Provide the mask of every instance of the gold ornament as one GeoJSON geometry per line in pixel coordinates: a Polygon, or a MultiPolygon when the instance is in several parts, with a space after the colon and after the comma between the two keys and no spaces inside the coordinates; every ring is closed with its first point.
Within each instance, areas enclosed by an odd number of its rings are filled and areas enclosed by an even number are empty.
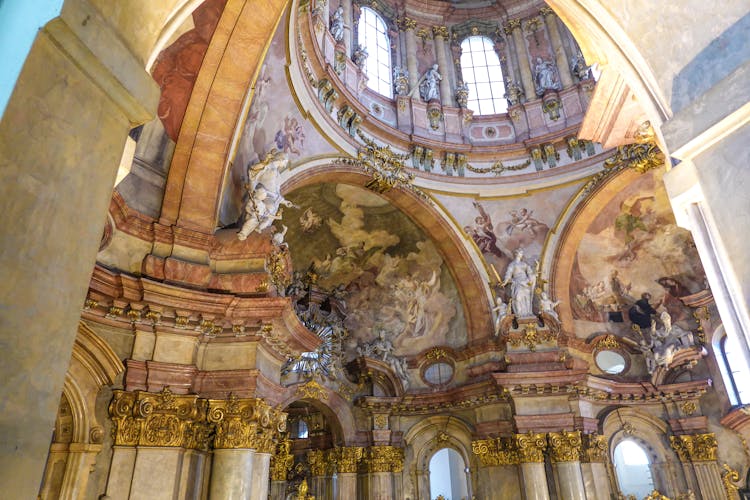
{"type": "Polygon", "coordinates": [[[325,387],[321,386],[319,383],[314,380],[310,380],[297,388],[296,393],[303,398],[319,400],[324,401],[328,399],[328,393],[325,387]]]}
{"type": "Polygon", "coordinates": [[[433,26],[432,29],[433,35],[436,37],[441,37],[444,39],[448,39],[449,35],[448,27],[444,26],[433,26]]]}
{"type": "Polygon", "coordinates": [[[403,471],[404,449],[393,446],[376,445],[367,448],[362,461],[363,466],[366,472],[391,472],[398,473],[403,471]]]}
{"type": "Polygon", "coordinates": [[[610,169],[624,165],[635,170],[640,173],[644,173],[650,170],[658,168],[664,165],[664,156],[654,142],[646,143],[630,144],[618,147],[616,153],[604,162],[605,169],[610,169]]]}
{"type": "Polygon", "coordinates": [[[314,476],[325,476],[327,471],[327,466],[328,462],[326,454],[323,450],[309,450],[307,453],[307,460],[310,467],[311,474],[314,476]]]}
{"type": "Polygon", "coordinates": [[[219,449],[254,449],[261,453],[273,453],[275,448],[274,442],[279,432],[283,432],[286,428],[286,413],[272,407],[260,398],[252,398],[240,399],[232,394],[225,400],[209,400],[208,421],[215,425],[215,435],[214,448],[219,449]]]}
{"type": "Polygon", "coordinates": [[[582,461],[590,463],[598,462],[603,463],[607,461],[608,453],[608,447],[606,438],[604,435],[596,434],[584,434],[582,437],[582,446],[583,452],[582,457],[582,461]]]}
{"type": "Polygon", "coordinates": [[[479,457],[482,467],[504,465],[515,465],[519,463],[519,456],[515,440],[510,437],[499,437],[494,439],[478,440],[472,442],[472,452],[479,457]]]}
{"type": "Polygon", "coordinates": [[[286,481],[288,472],[291,470],[294,462],[294,457],[291,453],[291,440],[287,439],[281,439],[277,445],[275,453],[271,457],[270,469],[271,481],[286,481]]]}
{"type": "Polygon", "coordinates": [[[716,454],[717,450],[717,442],[714,433],[707,433],[703,434],[670,436],[670,444],[682,462],[690,462],[715,461],[717,458],[716,454]]]}
{"type": "Polygon", "coordinates": [[[362,447],[340,447],[333,450],[335,459],[336,469],[338,473],[357,473],[359,463],[363,456],[364,448],[362,447]]]}
{"type": "Polygon", "coordinates": [[[540,463],[544,462],[544,451],[547,446],[547,442],[545,434],[541,433],[534,433],[530,431],[526,434],[515,434],[515,440],[519,455],[519,461],[522,463],[540,463]]]}
{"type": "Polygon", "coordinates": [[[602,338],[597,342],[596,347],[599,350],[615,350],[620,348],[620,345],[617,339],[614,335],[607,335],[602,338]]]}
{"type": "Polygon", "coordinates": [[[560,432],[552,432],[548,434],[548,439],[550,447],[550,455],[552,462],[573,462],[580,461],[582,446],[581,431],[562,431],[560,432]]]}
{"type": "Polygon", "coordinates": [[[109,406],[109,413],[114,425],[115,444],[121,446],[137,446],[179,447],[194,449],[208,449],[210,432],[206,419],[206,409],[207,401],[195,395],[175,395],[166,387],[161,393],[150,393],[143,391],[130,392],[115,390],[113,399],[109,406]]]}
{"type": "Polygon", "coordinates": [[[443,358],[447,358],[448,354],[443,348],[434,347],[428,351],[425,355],[425,359],[430,360],[437,360],[443,358]]]}
{"type": "Polygon", "coordinates": [[[733,500],[737,498],[737,490],[740,488],[735,484],[740,478],[739,472],[731,468],[728,464],[724,463],[722,467],[721,477],[727,500],[733,500]]]}

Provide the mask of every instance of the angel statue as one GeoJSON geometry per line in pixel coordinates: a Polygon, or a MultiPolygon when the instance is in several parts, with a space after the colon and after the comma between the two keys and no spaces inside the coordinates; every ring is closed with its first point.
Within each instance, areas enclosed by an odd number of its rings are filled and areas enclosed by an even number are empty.
{"type": "Polygon", "coordinates": [[[280,190],[281,189],[279,171],[287,167],[289,161],[286,154],[272,149],[262,161],[248,167],[248,181],[245,186],[247,188],[249,197],[245,207],[246,218],[238,235],[239,240],[244,240],[254,231],[260,232],[271,226],[275,220],[281,219],[282,215],[281,205],[288,207],[295,206],[282,196],[280,190]]]}

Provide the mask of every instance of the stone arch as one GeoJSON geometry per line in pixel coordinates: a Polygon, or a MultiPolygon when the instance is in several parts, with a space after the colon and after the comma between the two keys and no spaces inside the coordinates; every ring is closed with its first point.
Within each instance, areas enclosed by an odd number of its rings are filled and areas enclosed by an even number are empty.
{"type": "MultiPolygon", "coordinates": [[[[487,285],[489,278],[481,263],[481,258],[461,237],[461,231],[453,227],[449,219],[440,212],[436,205],[407,189],[392,189],[380,195],[395,207],[408,215],[411,219],[436,245],[457,286],[464,310],[469,344],[489,337],[493,331],[490,304],[491,300],[490,291],[487,285]]],[[[371,178],[360,169],[334,162],[321,164],[313,162],[296,167],[293,172],[287,171],[282,176],[282,192],[287,193],[306,186],[326,182],[334,182],[363,187],[371,178]]]]}
{"type": "Polygon", "coordinates": [[[124,366],[109,345],[84,323],[79,323],[78,331],[69,368],[64,381],[61,405],[67,404],[72,422],[72,429],[68,439],[64,443],[54,438],[47,461],[47,466],[40,491],[44,498],[55,492],[62,498],[84,498],[90,472],[102,447],[105,432],[104,422],[99,422],[95,411],[97,396],[102,388],[113,384],[117,376],[124,370],[124,366]]]}
{"type": "Polygon", "coordinates": [[[332,431],[334,431],[334,444],[342,446],[348,446],[357,445],[357,430],[354,417],[349,406],[349,402],[342,397],[337,393],[321,385],[325,393],[319,398],[306,397],[298,392],[299,385],[294,385],[287,388],[285,396],[278,406],[283,409],[287,408],[292,404],[300,401],[308,403],[323,413],[332,425],[332,431]]]}
{"type": "Polygon", "coordinates": [[[654,483],[657,490],[670,497],[685,490],[685,478],[678,458],[668,442],[669,427],[665,421],[647,413],[631,408],[621,407],[610,411],[602,420],[602,433],[606,436],[609,446],[610,460],[613,460],[613,454],[616,446],[625,440],[629,439],[634,441],[642,447],[649,457],[654,483]]]}
{"type": "Polygon", "coordinates": [[[405,464],[414,464],[410,470],[405,470],[404,497],[419,498],[430,498],[429,467],[430,460],[436,452],[444,448],[450,448],[459,453],[469,471],[466,478],[470,497],[474,488],[472,478],[476,473],[477,463],[471,451],[471,441],[474,430],[472,426],[460,418],[450,415],[441,415],[425,418],[415,425],[404,435],[405,449],[405,464]]]}

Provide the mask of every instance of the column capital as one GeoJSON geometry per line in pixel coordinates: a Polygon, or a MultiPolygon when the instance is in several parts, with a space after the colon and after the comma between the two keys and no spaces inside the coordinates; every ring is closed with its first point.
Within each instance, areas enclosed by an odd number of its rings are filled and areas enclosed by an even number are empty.
{"type": "Polygon", "coordinates": [[[363,456],[364,448],[362,447],[351,446],[353,447],[339,447],[332,450],[335,456],[336,470],[339,473],[357,473],[359,464],[363,456]]]}
{"type": "Polygon", "coordinates": [[[575,462],[580,461],[582,449],[582,441],[580,431],[562,431],[548,433],[548,438],[550,449],[550,458],[553,463],[562,462],[575,462]]]}
{"type": "Polygon", "coordinates": [[[521,28],[521,20],[519,19],[511,19],[509,20],[508,20],[504,28],[504,30],[506,34],[507,35],[511,34],[514,30],[518,29],[519,31],[521,28]]]}
{"type": "Polygon", "coordinates": [[[274,442],[279,432],[286,430],[286,413],[270,406],[262,398],[246,398],[240,399],[231,394],[226,400],[209,400],[208,421],[215,425],[215,434],[214,449],[254,449],[262,453],[273,453],[275,448],[274,442]]]}
{"type": "Polygon", "coordinates": [[[195,395],[175,395],[168,388],[164,388],[160,393],[152,393],[141,391],[130,392],[115,390],[113,399],[109,406],[109,413],[114,425],[114,444],[120,446],[139,446],[178,447],[196,449],[208,449],[210,441],[210,430],[206,418],[207,401],[195,395]]]}
{"type": "Polygon", "coordinates": [[[414,30],[417,25],[416,21],[406,16],[402,16],[404,17],[397,18],[396,23],[399,29],[402,31],[414,30]]]}
{"type": "Polygon", "coordinates": [[[504,465],[517,465],[519,462],[519,455],[515,440],[511,437],[499,437],[493,439],[477,440],[472,442],[472,452],[479,457],[481,466],[486,467],[504,465]]]}
{"type": "Polygon", "coordinates": [[[445,26],[433,26],[432,28],[433,36],[437,37],[441,37],[445,40],[447,40],[449,36],[449,32],[447,27],[445,26]]]}
{"type": "Polygon", "coordinates": [[[270,469],[271,481],[286,481],[288,472],[291,470],[295,459],[291,453],[291,439],[282,439],[277,443],[275,452],[271,457],[270,469]]]}
{"type": "Polygon", "coordinates": [[[328,475],[329,455],[329,450],[309,450],[307,453],[307,460],[310,467],[311,475],[318,477],[328,475]]]}
{"type": "Polygon", "coordinates": [[[517,434],[514,436],[519,455],[519,461],[522,463],[539,463],[544,462],[544,452],[547,447],[547,440],[544,433],[534,433],[530,431],[526,434],[517,434]]]}
{"type": "Polygon", "coordinates": [[[539,13],[543,16],[554,16],[555,14],[554,10],[547,6],[543,6],[545,7],[540,8],[539,13]]]}
{"type": "Polygon", "coordinates": [[[404,450],[398,447],[387,445],[375,445],[367,448],[362,459],[362,465],[364,470],[369,473],[378,472],[403,472],[404,450]]]}
{"type": "Polygon", "coordinates": [[[608,455],[608,447],[606,438],[604,435],[596,434],[584,434],[582,437],[582,454],[581,461],[589,463],[603,463],[607,461],[608,455]]]}
{"type": "Polygon", "coordinates": [[[670,443],[673,449],[677,454],[681,462],[711,462],[717,460],[717,441],[714,433],[705,433],[701,434],[672,436],[670,438],[670,443]]]}

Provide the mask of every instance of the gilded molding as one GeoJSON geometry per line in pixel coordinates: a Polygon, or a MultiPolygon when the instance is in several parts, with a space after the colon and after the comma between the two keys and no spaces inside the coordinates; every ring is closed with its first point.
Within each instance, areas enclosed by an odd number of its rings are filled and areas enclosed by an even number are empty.
{"type": "Polygon", "coordinates": [[[617,339],[614,335],[607,335],[598,341],[596,345],[596,349],[601,350],[610,350],[619,349],[620,345],[617,339]]]}
{"type": "Polygon", "coordinates": [[[552,462],[575,462],[580,461],[582,453],[582,440],[580,431],[563,431],[559,432],[552,432],[548,434],[548,439],[550,450],[550,457],[552,462]]]}
{"type": "Polygon", "coordinates": [[[517,434],[514,436],[519,455],[519,461],[522,463],[540,463],[544,462],[544,452],[547,447],[547,441],[545,433],[534,433],[530,431],[526,434],[517,434]]]}
{"type": "Polygon", "coordinates": [[[403,471],[404,454],[404,450],[398,447],[382,445],[380,446],[369,446],[364,453],[361,463],[364,471],[369,473],[382,472],[386,472],[399,473],[403,471]]]}
{"type": "Polygon", "coordinates": [[[282,439],[277,443],[275,453],[271,456],[270,469],[271,481],[286,481],[288,472],[291,470],[294,462],[294,457],[291,453],[291,446],[292,444],[290,439],[282,439]]]}
{"type": "Polygon", "coordinates": [[[691,462],[714,461],[717,459],[717,442],[714,433],[706,433],[704,434],[670,436],[670,443],[673,449],[677,454],[681,462],[691,462]]]}
{"type": "Polygon", "coordinates": [[[296,394],[306,399],[313,399],[317,400],[324,401],[328,399],[328,392],[324,387],[314,380],[311,380],[296,388],[296,394]]]}
{"type": "Polygon", "coordinates": [[[109,406],[109,413],[114,425],[114,444],[121,446],[142,446],[177,447],[206,450],[210,441],[210,430],[206,420],[206,400],[194,395],[175,395],[166,387],[159,393],[150,393],[143,391],[130,392],[115,390],[113,399],[109,406]]]}
{"type": "Polygon", "coordinates": [[[215,434],[214,449],[254,449],[261,453],[273,453],[278,433],[286,430],[286,413],[272,407],[260,398],[247,398],[240,399],[232,394],[225,400],[209,400],[208,421],[215,425],[215,434]]]}
{"type": "Polygon", "coordinates": [[[658,168],[664,165],[664,155],[654,142],[648,143],[641,143],[619,146],[613,156],[604,161],[604,165],[607,170],[623,164],[627,167],[635,170],[640,173],[644,173],[650,170],[658,168]]]}
{"type": "Polygon", "coordinates": [[[515,439],[511,437],[499,437],[494,439],[478,440],[472,442],[472,452],[479,457],[480,463],[483,467],[506,465],[517,465],[519,462],[519,455],[515,439]]]}
{"type": "Polygon", "coordinates": [[[437,360],[443,358],[448,358],[448,354],[446,350],[438,347],[434,347],[426,352],[425,359],[430,360],[437,360]]]}
{"type": "Polygon", "coordinates": [[[541,14],[543,16],[554,15],[555,13],[550,7],[546,6],[545,6],[541,8],[540,7],[539,14],[541,14]]]}
{"type": "Polygon", "coordinates": [[[606,438],[604,435],[596,434],[584,434],[582,437],[582,450],[581,461],[589,463],[606,463],[608,458],[608,447],[606,438]]]}

